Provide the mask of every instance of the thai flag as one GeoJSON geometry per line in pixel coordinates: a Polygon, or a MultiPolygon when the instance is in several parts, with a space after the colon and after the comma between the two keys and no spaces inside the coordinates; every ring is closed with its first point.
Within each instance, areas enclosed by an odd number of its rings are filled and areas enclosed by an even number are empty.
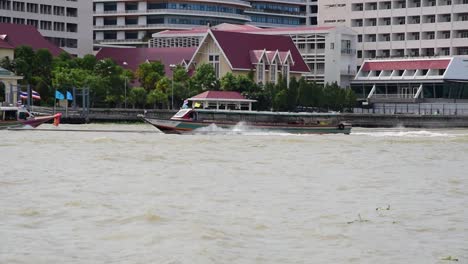
{"type": "Polygon", "coordinates": [[[28,93],[26,92],[20,92],[19,94],[21,99],[27,99],[28,97],[28,93]]]}
{"type": "Polygon", "coordinates": [[[34,99],[41,100],[40,94],[37,92],[33,90],[32,91],[32,98],[34,99]]]}

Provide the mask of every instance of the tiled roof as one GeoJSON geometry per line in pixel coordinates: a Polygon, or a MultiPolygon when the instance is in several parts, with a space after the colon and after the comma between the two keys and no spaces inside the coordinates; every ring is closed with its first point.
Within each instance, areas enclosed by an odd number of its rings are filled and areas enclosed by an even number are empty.
{"type": "Polygon", "coordinates": [[[9,44],[8,43],[7,41],[3,40],[4,37],[3,36],[7,37],[5,36],[7,35],[3,35],[1,36],[0,37],[0,48],[5,49],[14,49],[14,47],[9,44]]]}
{"type": "Polygon", "coordinates": [[[380,70],[405,70],[428,69],[446,69],[450,62],[450,59],[435,59],[431,60],[403,60],[381,61],[366,61],[362,67],[363,71],[380,70]]]}
{"type": "Polygon", "coordinates": [[[17,24],[0,23],[0,35],[6,35],[3,41],[5,41],[14,48],[21,46],[31,46],[34,50],[43,49],[48,49],[53,56],[57,56],[64,51],[43,37],[40,33],[34,26],[17,24]]]}
{"type": "Polygon", "coordinates": [[[309,72],[309,69],[303,60],[297,48],[289,36],[267,35],[250,34],[213,30],[212,33],[221,48],[234,69],[252,69],[251,57],[250,50],[261,50],[265,49],[271,51],[287,52],[290,51],[295,65],[291,65],[290,70],[294,72],[309,72]]]}
{"type": "Polygon", "coordinates": [[[238,92],[234,91],[206,91],[204,92],[194,96],[189,99],[219,99],[238,100],[243,100],[247,99],[238,92]]]}
{"type": "Polygon", "coordinates": [[[168,77],[172,76],[172,72],[170,69],[170,64],[181,64],[184,60],[189,61],[196,49],[195,47],[187,48],[182,48],[101,48],[96,55],[97,59],[111,58],[119,65],[130,70],[135,71],[139,65],[148,61],[161,61],[165,66],[165,72],[168,77]]]}

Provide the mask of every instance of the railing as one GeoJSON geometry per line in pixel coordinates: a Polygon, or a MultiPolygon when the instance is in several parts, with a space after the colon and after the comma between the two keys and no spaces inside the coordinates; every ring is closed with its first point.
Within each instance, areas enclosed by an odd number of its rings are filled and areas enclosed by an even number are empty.
{"type": "Polygon", "coordinates": [[[250,8],[245,11],[252,12],[271,13],[284,15],[297,16],[306,16],[306,12],[291,12],[278,10],[272,9],[264,9],[250,8]]]}
{"type": "Polygon", "coordinates": [[[166,8],[164,9],[148,9],[147,13],[166,13],[183,14],[198,15],[213,16],[230,18],[237,19],[241,19],[245,20],[250,21],[250,16],[235,13],[208,11],[193,10],[179,9],[166,8]]]}
{"type": "Polygon", "coordinates": [[[376,104],[371,108],[354,108],[353,111],[355,113],[370,114],[387,114],[391,115],[396,114],[425,115],[442,115],[446,116],[463,115],[468,115],[468,104],[446,103],[422,103],[418,104],[414,103],[387,103],[383,104],[376,104]]]}

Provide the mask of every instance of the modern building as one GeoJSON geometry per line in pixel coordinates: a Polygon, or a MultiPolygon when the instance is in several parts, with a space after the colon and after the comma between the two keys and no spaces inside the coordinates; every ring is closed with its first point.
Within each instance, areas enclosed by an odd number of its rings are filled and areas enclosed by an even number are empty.
{"type": "MultiPolygon", "coordinates": [[[[349,87],[350,82],[356,73],[356,34],[351,30],[344,27],[315,27],[309,26],[293,27],[271,28],[261,28],[250,25],[238,25],[223,24],[216,26],[210,28],[214,31],[217,30],[246,33],[262,34],[267,35],[279,35],[291,37],[309,68],[311,70],[303,76],[310,81],[314,81],[321,84],[337,82],[342,87],[349,87]]],[[[164,31],[154,34],[149,43],[149,47],[198,47],[207,33],[209,27],[198,27],[190,30],[174,30],[164,31]]]]}
{"type": "Polygon", "coordinates": [[[129,1],[121,0],[117,1],[99,0],[94,0],[94,37],[96,46],[117,45],[142,46],[146,46],[149,39],[153,33],[169,29],[185,29],[207,24],[216,25],[222,23],[244,24],[250,21],[250,17],[244,13],[247,8],[250,8],[250,3],[242,0],[208,1],[203,0],[195,1],[129,1]]]}
{"type": "Polygon", "coordinates": [[[319,3],[319,25],[342,25],[350,27],[358,33],[358,47],[357,56],[360,63],[364,60],[370,58],[410,57],[427,56],[445,56],[468,55],[468,0],[353,0],[327,0],[319,3]]]}
{"type": "Polygon", "coordinates": [[[317,25],[317,12],[318,8],[317,4],[317,0],[313,1],[301,0],[250,0],[251,7],[244,12],[249,15],[251,19],[250,24],[261,27],[285,27],[311,25],[317,25]]]}
{"type": "Polygon", "coordinates": [[[434,113],[429,109],[442,111],[456,108],[450,104],[459,103],[468,104],[468,57],[458,56],[456,57],[446,57],[390,59],[374,60],[365,60],[352,83],[352,88],[360,100],[370,104],[377,104],[381,109],[385,105],[391,109],[387,109],[387,114],[394,109],[399,109],[396,105],[403,105],[403,109],[397,111],[400,112],[427,113],[434,113]],[[434,104],[440,105],[440,109],[435,107],[434,104]]]}
{"type": "Polygon", "coordinates": [[[210,25],[214,26],[222,23],[239,24],[237,25],[250,24],[263,27],[286,27],[317,24],[317,0],[253,0],[249,1],[237,0],[202,0],[180,1],[151,1],[145,0],[135,1],[117,0],[113,1],[105,0],[94,0],[94,42],[96,47],[113,45],[140,46],[145,46],[152,34],[163,30],[174,29],[189,29],[194,27],[210,25]]]}
{"type": "Polygon", "coordinates": [[[44,36],[50,41],[71,54],[81,56],[92,53],[92,0],[59,0],[17,0],[13,1],[9,0],[2,0],[0,3],[0,23],[22,24],[34,26],[44,36]]]}

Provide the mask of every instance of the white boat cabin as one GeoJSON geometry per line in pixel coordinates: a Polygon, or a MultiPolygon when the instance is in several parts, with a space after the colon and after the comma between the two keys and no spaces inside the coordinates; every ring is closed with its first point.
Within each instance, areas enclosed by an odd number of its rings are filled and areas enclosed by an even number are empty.
{"type": "Polygon", "coordinates": [[[26,120],[34,117],[26,108],[22,108],[10,106],[8,107],[0,107],[0,121],[9,121],[26,120]]]}

